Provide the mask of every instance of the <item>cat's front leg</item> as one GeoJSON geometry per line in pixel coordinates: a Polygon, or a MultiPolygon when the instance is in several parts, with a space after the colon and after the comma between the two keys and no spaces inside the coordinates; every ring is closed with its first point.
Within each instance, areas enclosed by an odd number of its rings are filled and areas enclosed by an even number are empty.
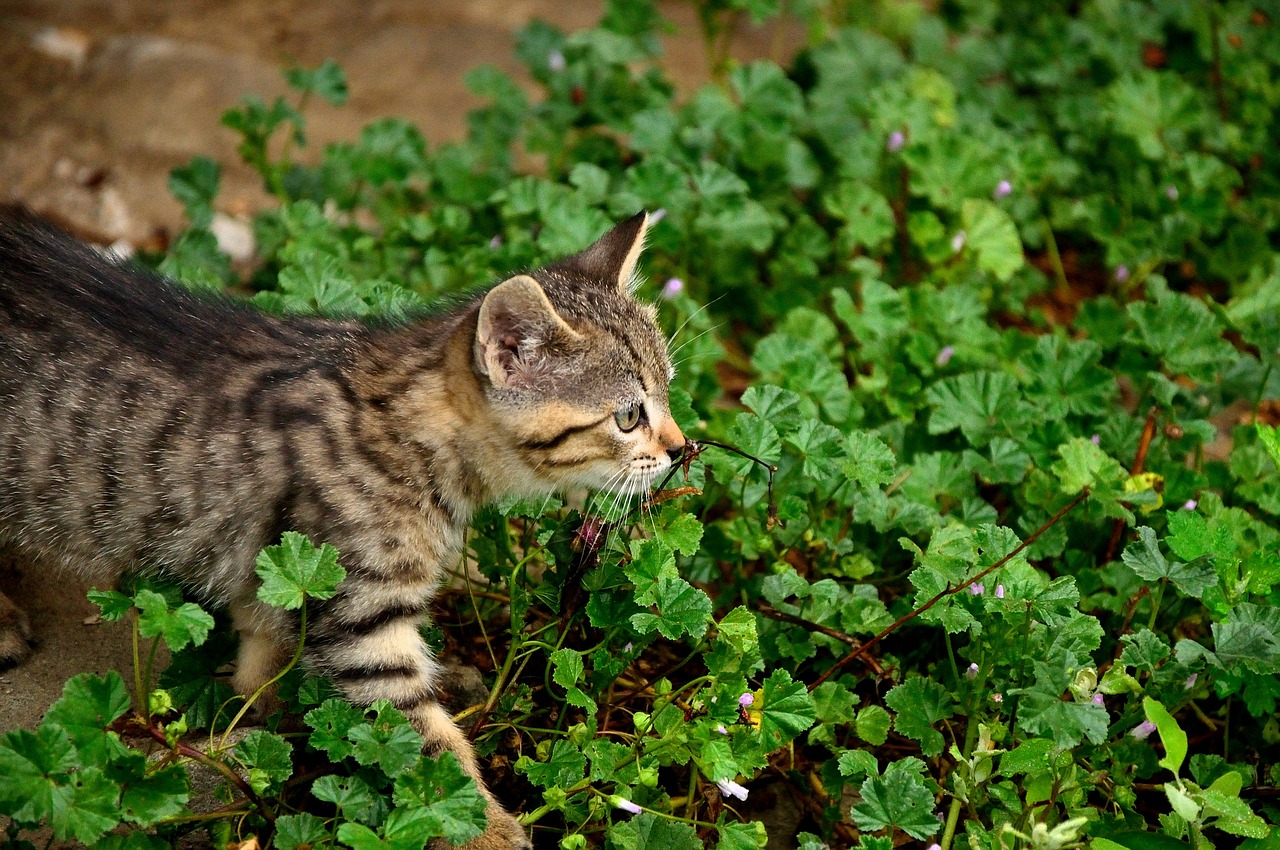
{"type": "MultiPolygon", "coordinates": [[[[520,823],[498,803],[483,781],[471,743],[436,697],[439,666],[418,631],[428,600],[407,598],[400,588],[397,600],[384,606],[371,605],[379,594],[375,587],[357,591],[348,584],[346,593],[363,595],[362,605],[342,605],[343,593],[320,609],[309,650],[315,667],[330,675],[350,701],[363,706],[384,698],[404,712],[416,730],[423,736],[427,754],[453,753],[487,801],[485,833],[465,845],[466,850],[531,850],[532,845],[520,823]]],[[[440,850],[454,846],[439,840],[440,850]]]]}

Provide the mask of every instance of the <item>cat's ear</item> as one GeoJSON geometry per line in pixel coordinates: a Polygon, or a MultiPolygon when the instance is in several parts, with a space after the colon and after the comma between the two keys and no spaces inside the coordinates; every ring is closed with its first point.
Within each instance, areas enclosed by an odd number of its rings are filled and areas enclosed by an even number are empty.
{"type": "Polygon", "coordinates": [[[635,275],[636,265],[644,247],[644,240],[649,224],[649,215],[643,211],[617,225],[589,247],[574,257],[573,261],[581,271],[590,277],[616,285],[625,294],[630,294],[638,280],[635,275]]]}
{"type": "Polygon", "coordinates": [[[476,366],[495,386],[515,388],[532,388],[549,374],[552,349],[572,344],[582,337],[557,312],[538,283],[528,275],[518,275],[499,284],[485,295],[480,308],[474,349],[476,366]]]}

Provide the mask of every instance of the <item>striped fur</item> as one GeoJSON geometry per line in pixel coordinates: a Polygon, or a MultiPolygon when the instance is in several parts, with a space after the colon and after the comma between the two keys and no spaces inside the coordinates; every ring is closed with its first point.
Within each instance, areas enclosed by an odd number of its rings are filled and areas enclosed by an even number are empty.
{"type": "MultiPolygon", "coordinates": [[[[358,703],[387,698],[407,712],[432,750],[451,750],[480,781],[472,748],[435,698],[437,665],[418,634],[443,570],[457,561],[472,511],[492,499],[584,487],[639,491],[668,469],[685,443],[666,404],[671,364],[651,311],[627,293],[648,219],[642,214],[622,224],[580,255],[508,280],[447,310],[395,325],[266,316],[228,299],[197,297],[139,269],[121,267],[21,213],[0,213],[0,536],[39,564],[108,582],[133,566],[169,574],[230,611],[242,639],[235,685],[247,694],[275,673],[295,639],[291,619],[255,600],[254,555],[290,528],[336,546],[349,576],[333,599],[314,607],[308,661],[358,703]],[[642,402],[642,422],[623,432],[614,414],[642,402]]],[[[491,799],[489,829],[471,847],[482,850],[528,846],[519,824],[491,799]]],[[[26,618],[0,596],[0,661],[16,662],[26,651],[26,618]]]]}

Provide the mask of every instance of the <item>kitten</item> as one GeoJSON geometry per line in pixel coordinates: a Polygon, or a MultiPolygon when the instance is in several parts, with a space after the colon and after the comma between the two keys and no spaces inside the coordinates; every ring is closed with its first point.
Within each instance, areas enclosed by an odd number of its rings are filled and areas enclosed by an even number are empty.
{"type": "MultiPolygon", "coordinates": [[[[619,225],[583,252],[536,271],[514,276],[447,311],[392,325],[265,315],[228,299],[196,296],[141,270],[122,267],[23,214],[0,214],[0,535],[42,563],[57,563],[102,583],[137,565],[173,576],[229,609],[241,639],[234,685],[249,694],[282,667],[295,640],[290,618],[256,600],[255,554],[291,528],[337,548],[348,576],[333,599],[309,608],[308,661],[359,704],[386,698],[405,711],[432,751],[452,751],[488,798],[488,829],[468,848],[494,850],[530,847],[522,828],[483,787],[472,747],[434,696],[438,666],[418,633],[443,570],[457,562],[472,512],[486,502],[509,495],[533,496],[580,487],[633,491],[647,487],[679,458],[686,441],[668,411],[670,359],[653,310],[630,297],[648,218],[643,212],[619,225]]],[[[0,595],[0,661],[16,662],[26,651],[26,618],[0,595]]]]}

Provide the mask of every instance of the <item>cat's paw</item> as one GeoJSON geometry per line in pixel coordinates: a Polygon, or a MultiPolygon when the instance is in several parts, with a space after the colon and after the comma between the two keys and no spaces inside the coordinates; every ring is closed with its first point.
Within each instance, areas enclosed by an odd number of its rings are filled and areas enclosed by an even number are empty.
{"type": "Polygon", "coordinates": [[[0,669],[13,666],[24,660],[31,650],[32,632],[27,614],[4,595],[0,593],[0,669]]]}

